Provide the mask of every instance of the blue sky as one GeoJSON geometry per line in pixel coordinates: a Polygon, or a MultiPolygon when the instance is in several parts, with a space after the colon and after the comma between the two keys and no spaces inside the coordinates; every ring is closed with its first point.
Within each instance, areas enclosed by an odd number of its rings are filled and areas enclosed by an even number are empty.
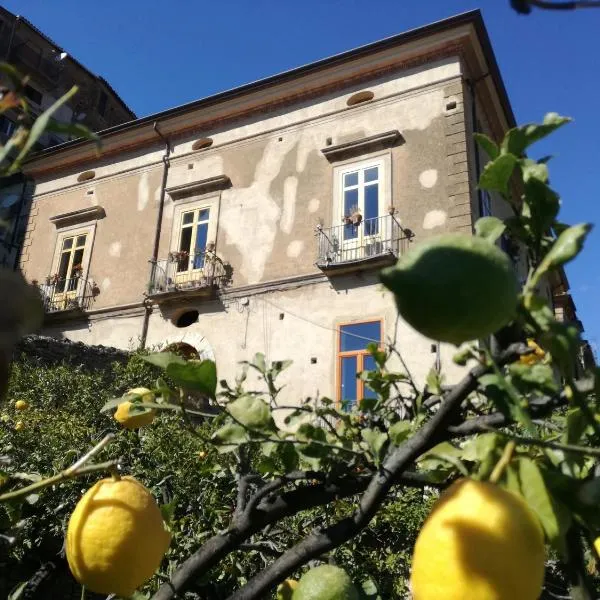
{"type": "MultiPolygon", "coordinates": [[[[480,0],[480,4],[465,0],[305,0],[301,3],[278,0],[222,0],[218,2],[183,0],[168,2],[156,0],[93,1],[55,0],[3,0],[3,6],[26,17],[89,68],[106,78],[140,117],[288,69],[480,6],[518,122],[538,121],[546,112],[554,111],[573,117],[575,122],[532,149],[531,155],[555,155],[550,167],[552,182],[563,198],[562,220],[571,223],[586,221],[600,223],[600,191],[598,162],[600,158],[600,80],[597,61],[600,56],[600,9],[550,13],[538,10],[527,17],[516,15],[509,7],[509,0],[480,0]]],[[[600,345],[600,312],[595,304],[600,301],[600,225],[591,234],[582,256],[566,270],[586,335],[597,349],[600,345]]]]}

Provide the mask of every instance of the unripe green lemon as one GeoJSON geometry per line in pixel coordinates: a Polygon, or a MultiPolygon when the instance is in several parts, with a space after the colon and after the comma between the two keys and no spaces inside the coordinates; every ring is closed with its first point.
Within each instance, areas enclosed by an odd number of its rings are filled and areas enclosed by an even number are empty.
{"type": "Polygon", "coordinates": [[[412,562],[411,587],[413,600],[538,600],[542,591],[545,557],[544,536],[539,520],[521,497],[493,484],[465,478],[454,483],[441,495],[424,524],[416,541],[412,562]]]}
{"type": "Polygon", "coordinates": [[[518,286],[513,266],[508,256],[499,248],[483,238],[457,233],[448,233],[425,240],[399,259],[396,265],[382,271],[381,280],[394,294],[399,313],[409,324],[422,334],[434,340],[459,344],[466,341],[483,338],[497,331],[511,321],[515,314],[518,298],[518,286]]]}
{"type": "Polygon", "coordinates": [[[294,591],[298,585],[298,581],[291,579],[287,579],[277,587],[276,596],[276,600],[292,600],[294,591]]]}
{"type": "Polygon", "coordinates": [[[293,600],[359,600],[359,595],[350,578],[344,570],[332,565],[322,565],[306,572],[299,581],[293,595],[293,600]]]}

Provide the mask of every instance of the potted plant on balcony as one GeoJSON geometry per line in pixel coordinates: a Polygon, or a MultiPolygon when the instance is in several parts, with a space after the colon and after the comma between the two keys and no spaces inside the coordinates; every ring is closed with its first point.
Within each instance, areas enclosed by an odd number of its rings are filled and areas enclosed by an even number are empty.
{"type": "Polygon", "coordinates": [[[359,206],[353,206],[350,211],[350,215],[345,215],[342,220],[344,224],[349,225],[358,226],[362,221],[363,217],[358,207],[359,206]]]}

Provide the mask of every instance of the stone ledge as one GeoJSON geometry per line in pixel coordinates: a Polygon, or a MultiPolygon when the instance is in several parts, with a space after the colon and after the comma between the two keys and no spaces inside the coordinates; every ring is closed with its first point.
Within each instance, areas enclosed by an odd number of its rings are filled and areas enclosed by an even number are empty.
{"type": "Polygon", "coordinates": [[[349,157],[367,153],[386,148],[404,141],[402,136],[398,130],[392,130],[386,132],[333,146],[329,146],[321,149],[322,154],[331,162],[342,160],[349,157]]]}

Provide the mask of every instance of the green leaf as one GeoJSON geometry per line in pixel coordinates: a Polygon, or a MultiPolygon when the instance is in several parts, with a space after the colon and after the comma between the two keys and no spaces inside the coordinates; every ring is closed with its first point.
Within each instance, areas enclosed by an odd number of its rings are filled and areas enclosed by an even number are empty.
{"type": "Polygon", "coordinates": [[[498,145],[486,135],[481,133],[474,133],[474,139],[485,152],[491,161],[498,157],[500,151],[498,145]]]}
{"type": "Polygon", "coordinates": [[[322,442],[326,442],[327,438],[325,430],[310,423],[302,423],[298,428],[296,432],[296,438],[300,441],[307,441],[316,440],[322,442]]]}
{"type": "Polygon", "coordinates": [[[62,123],[51,119],[47,124],[46,131],[51,132],[65,134],[77,138],[89,139],[96,144],[97,148],[101,148],[101,138],[87,127],[79,123],[62,123]]]}
{"type": "Polygon", "coordinates": [[[580,409],[576,408],[568,411],[566,417],[566,426],[562,437],[565,444],[578,444],[580,441],[588,426],[588,422],[586,417],[580,409]]]}
{"type": "Polygon", "coordinates": [[[391,441],[394,445],[399,446],[407,439],[410,437],[413,431],[411,423],[408,421],[398,421],[392,425],[389,429],[388,433],[391,441]]]}
{"type": "Polygon", "coordinates": [[[267,456],[263,456],[259,458],[256,468],[260,474],[270,474],[274,473],[278,471],[278,465],[276,460],[272,457],[267,456]]]}
{"type": "Polygon", "coordinates": [[[368,445],[372,456],[376,465],[379,465],[383,457],[388,440],[388,437],[387,433],[374,429],[367,429],[361,429],[361,437],[368,445]]]}
{"type": "Polygon", "coordinates": [[[529,159],[521,159],[520,164],[524,182],[527,183],[533,180],[537,180],[545,184],[548,182],[548,168],[546,164],[529,159]]]}
{"type": "Polygon", "coordinates": [[[179,356],[171,352],[159,352],[140,357],[144,360],[144,361],[166,370],[169,365],[173,363],[185,364],[185,360],[179,356]]]}
{"type": "Polygon", "coordinates": [[[538,517],[549,542],[555,549],[564,554],[565,550],[565,537],[570,521],[569,514],[551,497],[542,473],[537,465],[533,460],[524,457],[519,459],[519,470],[520,486],[525,500],[538,517]]]}
{"type": "Polygon", "coordinates": [[[533,280],[534,286],[538,283],[542,275],[551,269],[554,269],[572,260],[579,253],[588,234],[592,230],[592,225],[588,223],[583,223],[570,227],[561,233],[541,262],[536,271],[533,280]]]}
{"type": "Polygon", "coordinates": [[[475,229],[476,235],[485,239],[486,239],[492,243],[495,243],[505,231],[506,227],[503,221],[495,217],[489,216],[478,218],[475,224],[475,229]]]}
{"type": "Polygon", "coordinates": [[[272,371],[274,371],[274,375],[277,375],[286,369],[293,364],[293,360],[286,360],[282,361],[272,361],[271,366],[272,371]]]}
{"type": "Polygon", "coordinates": [[[558,214],[560,207],[560,197],[545,183],[536,179],[532,179],[524,183],[525,188],[524,199],[521,216],[532,228],[537,238],[543,236],[550,228],[554,222],[558,214]]]}
{"type": "Polygon", "coordinates": [[[195,361],[190,361],[181,363],[177,362],[170,362],[166,368],[167,375],[178,385],[184,388],[202,392],[210,398],[214,399],[216,390],[217,380],[216,364],[212,360],[204,360],[199,362],[195,361]]]}
{"type": "Polygon", "coordinates": [[[254,430],[261,430],[270,428],[272,421],[271,411],[267,403],[259,397],[248,395],[239,398],[227,404],[227,410],[233,418],[247,428],[254,430]]]}
{"type": "Polygon", "coordinates": [[[297,469],[299,464],[299,457],[295,445],[290,442],[286,443],[278,444],[278,450],[277,454],[282,462],[285,472],[289,472],[293,471],[297,469]]]}
{"type": "Polygon", "coordinates": [[[462,453],[463,460],[474,462],[483,462],[501,445],[501,438],[495,433],[484,433],[475,437],[467,442],[463,448],[462,453]]]}
{"type": "Polygon", "coordinates": [[[124,402],[128,401],[129,400],[125,397],[121,397],[117,398],[114,398],[108,401],[104,404],[100,410],[100,413],[108,412],[124,402]]]}
{"type": "Polygon", "coordinates": [[[570,118],[560,116],[556,113],[549,113],[545,116],[542,124],[529,124],[514,128],[507,132],[501,145],[501,152],[506,153],[511,153],[517,156],[521,156],[529,146],[550,134],[558,128],[571,121],[570,118]]]}
{"type": "Polygon", "coordinates": [[[558,385],[553,371],[550,365],[537,363],[533,365],[529,365],[518,363],[510,365],[509,370],[513,384],[523,393],[527,393],[534,390],[551,393],[558,391],[558,385]]]}
{"type": "Polygon", "coordinates": [[[264,354],[260,353],[256,353],[254,357],[253,362],[250,364],[262,373],[266,373],[266,365],[265,358],[264,354]]]}
{"type": "Polygon", "coordinates": [[[177,504],[177,498],[173,497],[171,501],[166,504],[162,504],[159,506],[163,519],[167,526],[171,526],[177,504]]]}
{"type": "Polygon", "coordinates": [[[293,411],[285,417],[284,422],[287,425],[293,427],[300,423],[305,422],[310,415],[307,411],[297,409],[293,411]]]}
{"type": "Polygon", "coordinates": [[[491,191],[497,191],[501,193],[505,196],[508,196],[508,184],[511,176],[517,163],[517,158],[512,154],[503,154],[486,164],[480,177],[479,185],[480,189],[491,191]]]}
{"type": "Polygon", "coordinates": [[[245,428],[238,424],[234,423],[228,423],[216,431],[212,436],[212,440],[219,444],[241,444],[249,441],[248,433],[245,428]]]}
{"type": "Polygon", "coordinates": [[[429,392],[435,395],[441,395],[442,393],[441,385],[443,380],[443,376],[435,369],[431,368],[427,376],[426,381],[427,388],[429,392]]]}
{"type": "Polygon", "coordinates": [[[14,587],[8,595],[7,600],[24,600],[25,596],[24,597],[25,588],[28,582],[23,582],[14,587]]]}
{"type": "Polygon", "coordinates": [[[78,90],[77,86],[73,86],[70,90],[57,100],[45,111],[37,118],[31,129],[27,139],[9,170],[8,173],[13,173],[18,171],[22,162],[27,156],[38,140],[45,132],[52,116],[56,111],[72,97],[76,94],[78,90]]]}

